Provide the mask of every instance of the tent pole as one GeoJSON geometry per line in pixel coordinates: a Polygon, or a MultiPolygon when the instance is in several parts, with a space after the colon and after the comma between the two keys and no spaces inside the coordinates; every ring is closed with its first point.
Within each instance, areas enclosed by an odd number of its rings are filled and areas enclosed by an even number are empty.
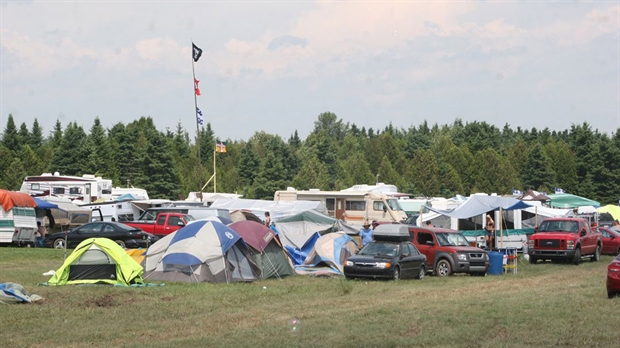
{"type": "Polygon", "coordinates": [[[502,208],[500,205],[499,212],[499,216],[500,234],[500,247],[503,248],[503,226],[502,221],[503,217],[502,212],[502,208]]]}

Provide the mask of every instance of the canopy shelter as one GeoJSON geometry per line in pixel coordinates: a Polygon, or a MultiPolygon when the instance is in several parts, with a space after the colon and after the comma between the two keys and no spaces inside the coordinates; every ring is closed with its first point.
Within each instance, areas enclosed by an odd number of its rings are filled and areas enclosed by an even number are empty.
{"type": "Polygon", "coordinates": [[[453,209],[444,210],[436,209],[432,207],[428,207],[428,209],[437,213],[454,218],[465,219],[484,214],[490,211],[523,209],[531,206],[530,205],[513,197],[490,196],[482,195],[471,195],[465,202],[453,209]]]}
{"type": "Polygon", "coordinates": [[[544,193],[539,192],[531,189],[527,189],[527,190],[517,197],[517,199],[524,201],[537,201],[545,203],[549,202],[551,199],[549,196],[544,193]]]}
{"type": "Polygon", "coordinates": [[[50,228],[55,228],[55,220],[52,211],[54,209],[59,209],[58,205],[36,197],[33,198],[36,204],[35,212],[37,217],[42,219],[47,216],[50,228]]]}
{"type": "Polygon", "coordinates": [[[558,194],[553,194],[547,195],[551,198],[550,206],[556,208],[575,208],[583,206],[592,206],[596,208],[600,206],[599,202],[582,197],[570,194],[564,193],[560,193],[558,194]]]}
{"type": "Polygon", "coordinates": [[[281,219],[295,215],[302,212],[312,210],[327,215],[328,211],[324,204],[319,201],[271,201],[247,199],[216,199],[209,207],[226,209],[232,212],[241,209],[250,211],[263,220],[265,212],[270,212],[271,219],[275,222],[281,219]]]}
{"type": "Polygon", "coordinates": [[[262,224],[254,221],[245,220],[232,223],[229,227],[238,233],[241,237],[250,247],[250,252],[261,271],[260,279],[265,279],[274,277],[278,278],[295,274],[293,267],[279,240],[274,231],[262,224]]]}

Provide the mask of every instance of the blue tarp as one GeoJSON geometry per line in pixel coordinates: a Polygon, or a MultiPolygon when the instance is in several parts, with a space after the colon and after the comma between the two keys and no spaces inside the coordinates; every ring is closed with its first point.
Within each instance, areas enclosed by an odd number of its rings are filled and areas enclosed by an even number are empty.
{"type": "Polygon", "coordinates": [[[51,203],[45,200],[34,197],[33,198],[36,204],[36,207],[42,209],[58,209],[58,205],[51,203]]]}
{"type": "Polygon", "coordinates": [[[305,260],[308,255],[313,249],[316,242],[321,235],[316,231],[304,244],[301,248],[295,248],[291,246],[286,245],[285,248],[294,266],[304,264],[305,260]]]}
{"type": "Polygon", "coordinates": [[[515,198],[509,197],[490,196],[482,195],[472,195],[463,203],[455,208],[447,210],[442,210],[428,207],[428,209],[439,214],[451,217],[452,218],[465,219],[481,215],[491,211],[499,210],[500,206],[504,210],[509,210],[524,209],[531,206],[530,205],[515,198]]]}

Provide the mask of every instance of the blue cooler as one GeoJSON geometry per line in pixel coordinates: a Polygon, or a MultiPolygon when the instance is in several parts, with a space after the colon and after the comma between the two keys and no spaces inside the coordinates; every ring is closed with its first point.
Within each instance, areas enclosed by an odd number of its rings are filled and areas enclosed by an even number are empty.
{"type": "Polygon", "coordinates": [[[503,275],[503,260],[504,254],[499,252],[490,251],[489,254],[489,258],[490,264],[489,269],[487,273],[489,275],[503,275]]]}

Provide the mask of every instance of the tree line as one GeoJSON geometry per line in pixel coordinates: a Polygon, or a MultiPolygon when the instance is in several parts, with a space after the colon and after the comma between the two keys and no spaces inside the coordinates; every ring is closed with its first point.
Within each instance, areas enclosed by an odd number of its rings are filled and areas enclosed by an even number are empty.
{"type": "MultiPolygon", "coordinates": [[[[459,119],[448,125],[429,125],[426,121],[406,129],[394,127],[390,122],[383,130],[362,127],[339,119],[334,113],[326,112],[319,115],[307,139],[301,139],[296,131],[287,139],[259,130],[247,140],[226,140],[227,153],[215,153],[215,133],[209,122],[191,135],[179,122],[175,129],[158,130],[150,117],[143,117],[127,124],[119,123],[105,130],[97,116],[88,132],[74,121],[64,126],[57,120],[53,129],[46,137],[36,118],[30,127],[23,122],[18,128],[10,114],[0,140],[0,187],[11,190],[19,190],[24,177],[56,172],[66,175],[94,174],[113,180],[114,186],[132,186],[146,189],[152,198],[181,199],[190,191],[199,191],[213,174],[213,156],[216,156],[217,192],[237,192],[246,198],[273,199],[274,192],[291,186],[300,189],[340,190],[358,184],[372,184],[382,182],[396,185],[400,191],[426,197],[468,195],[478,192],[511,194],[513,189],[524,190],[529,188],[550,193],[557,187],[574,194],[597,200],[603,204],[616,204],[620,196],[620,137],[618,131],[610,135],[594,130],[587,122],[576,124],[563,131],[512,128],[507,124],[501,129],[484,122],[464,122],[459,119]]],[[[213,193],[213,180],[203,190],[213,193]]]]}

